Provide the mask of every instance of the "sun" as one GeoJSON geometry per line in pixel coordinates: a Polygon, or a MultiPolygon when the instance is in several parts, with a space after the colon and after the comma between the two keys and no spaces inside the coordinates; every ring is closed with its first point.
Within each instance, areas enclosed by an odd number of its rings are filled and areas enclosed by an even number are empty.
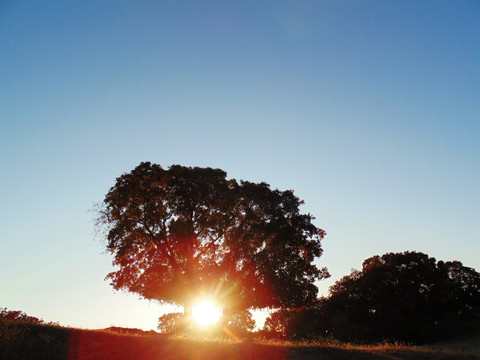
{"type": "Polygon", "coordinates": [[[222,312],[212,301],[208,300],[203,300],[198,303],[192,308],[192,316],[196,323],[201,326],[205,326],[214,324],[218,322],[222,316],[222,312]]]}

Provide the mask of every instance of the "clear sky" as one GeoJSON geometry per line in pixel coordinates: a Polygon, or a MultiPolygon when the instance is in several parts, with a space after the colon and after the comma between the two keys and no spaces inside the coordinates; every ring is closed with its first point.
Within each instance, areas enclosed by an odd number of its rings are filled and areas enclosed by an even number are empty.
{"type": "Polygon", "coordinates": [[[328,267],[333,277],[319,284],[320,293],[327,294],[330,285],[372,255],[416,249],[442,260],[458,260],[480,271],[480,3],[476,1],[352,1],[348,0],[288,1],[97,1],[22,1],[0,0],[0,289],[0,305],[62,324],[88,328],[114,326],[156,328],[158,316],[171,310],[123,293],[115,293],[103,277],[113,269],[101,239],[95,238],[92,205],[101,201],[117,177],[146,160],[163,165],[208,166],[224,169],[232,178],[268,183],[281,190],[292,189],[305,203],[302,210],[316,216],[315,224],[328,232],[323,244],[325,252],[317,264],[328,267]]]}

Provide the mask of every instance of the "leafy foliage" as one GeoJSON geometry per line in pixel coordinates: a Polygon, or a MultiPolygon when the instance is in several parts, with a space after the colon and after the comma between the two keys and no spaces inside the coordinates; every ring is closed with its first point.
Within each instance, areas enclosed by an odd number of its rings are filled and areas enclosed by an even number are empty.
{"type": "Polygon", "coordinates": [[[255,326],[255,322],[250,311],[246,310],[244,311],[237,311],[229,315],[223,322],[224,331],[227,328],[227,336],[232,334],[237,338],[244,338],[250,336],[252,331],[255,326]]]}
{"type": "Polygon", "coordinates": [[[431,335],[480,317],[480,274],[473,269],[464,266],[458,261],[449,262],[437,261],[425,254],[417,252],[406,252],[402,253],[390,253],[369,258],[364,261],[362,271],[354,271],[340,280],[330,288],[330,296],[323,306],[325,332],[332,332],[335,337],[343,339],[372,340],[392,339],[412,341],[419,341],[431,335]]]}
{"type": "Polygon", "coordinates": [[[183,305],[188,309],[193,299],[202,294],[213,294],[226,306],[232,309],[273,306],[278,307],[299,306],[313,301],[318,293],[314,281],[328,276],[327,270],[317,268],[313,261],[322,254],[321,241],[326,232],[313,225],[311,214],[300,214],[299,207],[302,203],[291,191],[271,190],[268,184],[225,179],[227,174],[219,169],[185,167],[173,164],[167,171],[158,165],[144,162],[130,172],[119,177],[106,196],[97,221],[107,230],[107,248],[114,256],[113,264],[119,268],[106,276],[114,288],[136,293],[146,298],[183,305]]]}
{"type": "Polygon", "coordinates": [[[23,312],[18,310],[9,310],[6,308],[0,308],[0,320],[2,320],[14,322],[25,322],[37,324],[41,324],[45,322],[43,320],[33,316],[30,316],[23,312]]]}
{"type": "Polygon", "coordinates": [[[477,331],[480,324],[480,274],[456,261],[443,262],[419,252],[405,252],[401,253],[388,253],[381,256],[376,255],[363,261],[362,271],[355,270],[335,283],[330,289],[330,295],[302,308],[279,309],[268,317],[261,335],[265,337],[287,339],[336,339],[350,341],[373,342],[386,340],[416,342],[445,338],[459,332],[466,334],[477,331]]]}
{"type": "Polygon", "coordinates": [[[182,322],[183,318],[183,313],[173,312],[175,313],[169,313],[162,315],[159,319],[159,323],[158,328],[162,333],[171,334],[177,334],[184,333],[185,329],[182,322]]]}
{"type": "Polygon", "coordinates": [[[18,360],[23,359],[63,359],[67,358],[68,352],[68,337],[65,331],[58,326],[51,323],[47,324],[41,319],[28,315],[21,311],[15,310],[9,310],[5,308],[0,308],[0,359],[18,360]]]}
{"type": "Polygon", "coordinates": [[[280,337],[291,338],[293,334],[291,330],[295,326],[291,323],[294,322],[297,314],[296,310],[283,309],[279,309],[270,315],[266,320],[264,326],[264,330],[273,334],[276,334],[280,337]]]}
{"type": "Polygon", "coordinates": [[[297,340],[302,339],[309,339],[309,340],[322,338],[324,334],[322,327],[324,319],[321,312],[322,303],[323,299],[321,299],[307,307],[287,309],[280,309],[270,314],[270,316],[266,319],[262,333],[264,337],[269,338],[297,340]]]}

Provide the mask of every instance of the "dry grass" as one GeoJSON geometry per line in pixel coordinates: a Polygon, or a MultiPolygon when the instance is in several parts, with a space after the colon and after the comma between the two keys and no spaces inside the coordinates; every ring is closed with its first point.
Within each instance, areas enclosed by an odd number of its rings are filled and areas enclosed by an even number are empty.
{"type": "Polygon", "coordinates": [[[480,336],[475,336],[470,339],[459,342],[443,343],[425,346],[418,346],[400,343],[391,343],[387,342],[367,345],[362,345],[335,341],[315,342],[300,342],[270,341],[261,343],[289,348],[289,359],[398,359],[473,359],[480,359],[480,336]]]}
{"type": "Polygon", "coordinates": [[[246,359],[250,360],[263,359],[283,360],[288,359],[311,360],[315,359],[326,360],[334,359],[345,360],[373,360],[388,359],[392,360],[441,359],[480,359],[478,352],[469,350],[468,344],[478,343],[479,337],[472,338],[463,344],[458,343],[443,347],[438,344],[429,347],[387,343],[372,345],[358,345],[335,342],[280,342],[266,341],[256,342],[250,341],[242,342],[237,339],[210,339],[202,337],[189,337],[181,336],[169,337],[165,335],[126,335],[104,330],[84,330],[26,324],[9,325],[0,327],[0,358],[13,360],[22,359],[113,360],[135,359],[142,360],[170,359],[187,360],[246,359]]]}

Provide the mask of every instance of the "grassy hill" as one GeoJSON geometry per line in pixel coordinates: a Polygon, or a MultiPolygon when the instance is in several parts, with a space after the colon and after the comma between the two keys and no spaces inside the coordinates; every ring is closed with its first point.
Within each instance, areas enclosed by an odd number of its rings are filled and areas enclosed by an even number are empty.
{"type": "Polygon", "coordinates": [[[90,360],[114,360],[133,359],[143,360],[166,359],[194,359],[198,360],[217,359],[246,359],[250,360],[261,359],[338,359],[343,360],[400,359],[480,359],[479,344],[480,336],[475,336],[455,342],[438,344],[428,347],[414,347],[395,345],[352,346],[347,344],[327,343],[286,343],[242,342],[229,340],[171,337],[162,334],[146,333],[129,331],[137,334],[122,334],[121,329],[115,328],[103,330],[85,330],[48,325],[17,322],[0,321],[0,359],[21,360],[47,359],[90,360]]]}

